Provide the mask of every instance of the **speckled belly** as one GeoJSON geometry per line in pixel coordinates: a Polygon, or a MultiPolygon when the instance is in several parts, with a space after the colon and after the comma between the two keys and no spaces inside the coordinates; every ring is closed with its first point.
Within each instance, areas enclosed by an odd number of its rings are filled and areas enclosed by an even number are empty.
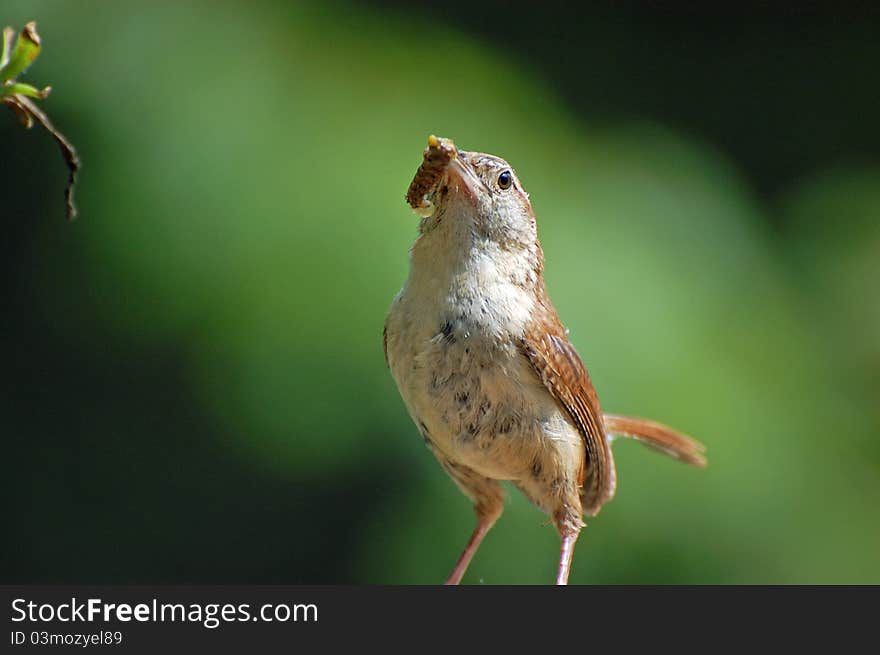
{"type": "Polygon", "coordinates": [[[579,457],[580,438],[567,421],[557,405],[513,344],[492,345],[478,338],[441,333],[417,348],[412,367],[396,375],[405,402],[423,437],[442,455],[455,463],[462,464],[489,478],[501,480],[528,481],[544,477],[564,465],[562,460],[579,457]]]}

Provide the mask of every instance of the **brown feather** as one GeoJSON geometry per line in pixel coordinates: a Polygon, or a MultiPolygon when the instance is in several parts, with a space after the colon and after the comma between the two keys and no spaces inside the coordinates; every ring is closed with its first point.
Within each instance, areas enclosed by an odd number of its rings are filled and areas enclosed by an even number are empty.
{"type": "Polygon", "coordinates": [[[677,432],[667,426],[646,419],[613,415],[605,415],[604,420],[607,432],[615,435],[634,438],[640,441],[646,445],[674,458],[698,467],[705,467],[708,462],[702,453],[706,450],[704,445],[690,437],[677,432]]]}
{"type": "Polygon", "coordinates": [[[598,398],[588,373],[580,357],[569,341],[545,290],[541,289],[537,311],[534,319],[524,333],[521,349],[540,379],[560,406],[569,416],[583,439],[586,456],[578,482],[583,485],[582,496],[585,512],[592,514],[613,496],[615,487],[615,477],[613,457],[606,437],[598,398]]]}

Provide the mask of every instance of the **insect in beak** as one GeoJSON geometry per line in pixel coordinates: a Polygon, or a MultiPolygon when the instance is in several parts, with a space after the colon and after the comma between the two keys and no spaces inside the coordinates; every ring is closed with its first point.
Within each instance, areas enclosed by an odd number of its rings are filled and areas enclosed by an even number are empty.
{"type": "Polygon", "coordinates": [[[452,141],[431,135],[428,139],[428,145],[424,152],[423,161],[411,183],[406,199],[419,216],[429,216],[435,211],[435,195],[444,185],[455,193],[461,193],[472,204],[476,204],[480,192],[489,191],[466,161],[466,154],[459,150],[452,141]]]}

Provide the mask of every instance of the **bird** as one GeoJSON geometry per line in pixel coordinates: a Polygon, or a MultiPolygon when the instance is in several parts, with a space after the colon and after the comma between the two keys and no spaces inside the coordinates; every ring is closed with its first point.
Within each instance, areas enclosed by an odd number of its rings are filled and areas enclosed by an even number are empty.
{"type": "Polygon", "coordinates": [[[699,467],[706,466],[705,447],[694,439],[660,423],[646,419],[602,413],[596,390],[550,299],[544,279],[544,257],[529,196],[513,168],[502,157],[459,149],[451,139],[431,135],[405,199],[420,218],[406,281],[391,303],[383,330],[384,357],[404,403],[423,440],[441,466],[473,504],[478,522],[445,584],[459,584],[479,546],[504,511],[503,481],[511,483],[551,520],[561,539],[556,584],[567,585],[575,546],[586,517],[593,517],[616,493],[616,472],[611,446],[612,437],[630,437],[683,462],[699,467]]]}

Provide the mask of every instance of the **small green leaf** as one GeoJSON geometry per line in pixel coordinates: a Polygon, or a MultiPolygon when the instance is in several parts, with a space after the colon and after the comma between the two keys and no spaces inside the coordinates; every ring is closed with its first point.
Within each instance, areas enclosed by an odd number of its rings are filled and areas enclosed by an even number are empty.
{"type": "Polygon", "coordinates": [[[0,86],[0,96],[18,94],[37,99],[45,99],[51,91],[51,87],[40,90],[26,83],[13,83],[0,86]]]}
{"type": "Polygon", "coordinates": [[[36,23],[32,21],[26,24],[18,38],[8,62],[0,71],[0,82],[6,82],[14,79],[30,66],[39,54],[41,45],[39,36],[36,30],[36,23]]]}
{"type": "Polygon", "coordinates": [[[0,52],[0,70],[2,70],[8,63],[12,47],[12,42],[15,35],[13,28],[7,26],[3,29],[2,36],[2,52],[0,52]]]}

